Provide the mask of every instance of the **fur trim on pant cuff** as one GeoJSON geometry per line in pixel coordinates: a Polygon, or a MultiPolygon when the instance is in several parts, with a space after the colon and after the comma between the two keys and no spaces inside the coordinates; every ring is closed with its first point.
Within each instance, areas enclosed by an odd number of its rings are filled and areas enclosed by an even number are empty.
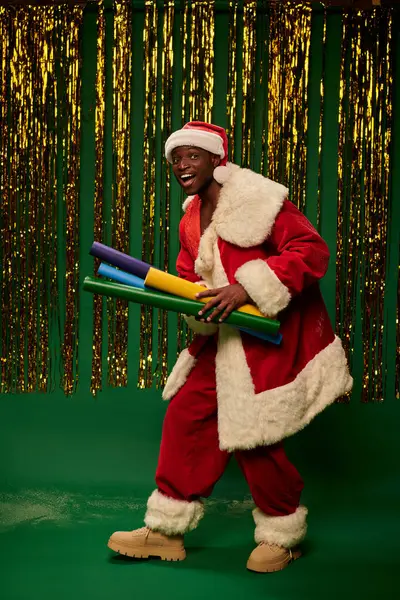
{"type": "Polygon", "coordinates": [[[256,543],[264,542],[288,548],[291,548],[297,545],[304,539],[307,529],[306,519],[308,511],[305,506],[299,506],[295,513],[285,516],[276,517],[267,515],[257,508],[253,511],[254,520],[256,524],[255,535],[255,539],[256,543]]]}
{"type": "Polygon", "coordinates": [[[166,496],[155,490],[149,498],[145,518],[145,524],[152,530],[160,532],[166,535],[177,535],[186,533],[196,528],[204,513],[204,507],[202,503],[198,501],[189,502],[177,500],[166,496]]]}
{"type": "Polygon", "coordinates": [[[274,317],[289,304],[291,297],[289,290],[280,280],[275,273],[263,259],[256,259],[243,264],[235,273],[235,278],[245,289],[260,310],[265,316],[274,317]]]}

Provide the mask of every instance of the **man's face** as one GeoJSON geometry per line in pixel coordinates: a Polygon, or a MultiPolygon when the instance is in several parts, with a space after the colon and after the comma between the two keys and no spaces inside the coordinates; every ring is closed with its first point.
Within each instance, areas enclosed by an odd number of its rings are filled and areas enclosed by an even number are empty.
{"type": "Polygon", "coordinates": [[[220,161],[219,156],[214,155],[207,151],[196,147],[181,146],[174,149],[172,153],[172,168],[175,176],[180,184],[188,195],[194,195],[199,193],[207,188],[213,180],[213,171],[220,161]]]}

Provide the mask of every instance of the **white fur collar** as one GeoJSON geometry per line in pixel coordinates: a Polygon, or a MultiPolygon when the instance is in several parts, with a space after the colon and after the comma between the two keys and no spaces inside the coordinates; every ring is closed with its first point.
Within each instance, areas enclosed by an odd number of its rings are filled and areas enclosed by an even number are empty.
{"type": "Polygon", "coordinates": [[[183,203],[182,208],[185,213],[187,209],[192,200],[196,197],[192,195],[193,196],[188,196],[183,203]]]}
{"type": "MultiPolygon", "coordinates": [[[[216,167],[214,174],[215,179],[222,184],[219,200],[212,221],[217,235],[224,240],[241,247],[249,247],[260,244],[270,235],[275,220],[289,192],[286,187],[248,169],[244,169],[229,162],[226,167],[216,167]]],[[[187,198],[183,206],[185,211],[194,196],[187,198]]]]}

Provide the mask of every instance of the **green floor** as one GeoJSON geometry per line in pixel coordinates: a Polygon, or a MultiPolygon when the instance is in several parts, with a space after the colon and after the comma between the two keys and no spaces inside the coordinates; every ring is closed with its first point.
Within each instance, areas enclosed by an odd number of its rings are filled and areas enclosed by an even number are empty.
{"type": "Polygon", "coordinates": [[[302,559],[280,573],[260,575],[245,570],[246,559],[253,546],[252,504],[236,465],[232,464],[209,502],[206,517],[198,529],[187,537],[188,558],[183,563],[139,562],[115,556],[106,546],[108,535],[114,530],[141,526],[146,497],[153,487],[152,477],[157,458],[159,432],[165,407],[154,392],[141,392],[134,398],[124,389],[94,400],[87,396],[69,400],[57,395],[2,397],[0,404],[0,600],[77,599],[145,598],[186,599],[241,598],[288,599],[400,599],[400,487],[398,461],[400,445],[398,430],[400,408],[395,400],[380,406],[334,406],[288,444],[288,452],[307,482],[303,499],[310,509],[309,531],[302,559]]]}

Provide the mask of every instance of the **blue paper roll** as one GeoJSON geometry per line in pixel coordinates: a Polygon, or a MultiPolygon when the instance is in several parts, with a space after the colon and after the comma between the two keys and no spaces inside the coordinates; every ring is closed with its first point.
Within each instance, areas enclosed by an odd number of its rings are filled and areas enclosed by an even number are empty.
{"type": "Polygon", "coordinates": [[[282,340],[282,334],[279,333],[275,335],[271,335],[253,330],[240,327],[238,329],[243,332],[258,338],[264,340],[268,341],[276,345],[280,345],[280,344],[282,340]]]}
{"type": "Polygon", "coordinates": [[[102,262],[98,270],[98,274],[104,277],[106,277],[123,284],[130,285],[137,288],[145,289],[144,280],[137,276],[126,272],[122,270],[113,267],[102,262]]]}

